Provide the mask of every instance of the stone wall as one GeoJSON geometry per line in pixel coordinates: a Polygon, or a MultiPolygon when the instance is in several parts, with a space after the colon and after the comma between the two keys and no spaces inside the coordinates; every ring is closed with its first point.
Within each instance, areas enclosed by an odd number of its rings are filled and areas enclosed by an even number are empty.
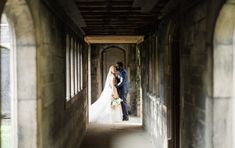
{"type": "MultiPolygon", "coordinates": [[[[181,143],[182,147],[204,148],[217,147],[230,147],[232,146],[218,145],[213,141],[214,135],[217,131],[219,127],[225,130],[224,126],[219,126],[214,130],[212,125],[217,123],[218,121],[213,119],[221,119],[222,116],[216,115],[214,114],[215,110],[213,108],[217,105],[213,103],[216,99],[213,94],[214,93],[212,89],[214,87],[213,76],[213,65],[215,60],[213,56],[214,49],[213,48],[213,37],[216,19],[221,7],[223,1],[219,1],[216,3],[212,3],[208,1],[199,1],[194,4],[184,3],[181,8],[186,7],[187,9],[183,10],[181,18],[180,31],[180,46],[181,54],[180,52],[181,66],[181,104],[182,102],[181,109],[181,143]]],[[[222,131],[219,135],[224,135],[222,131]]],[[[221,109],[224,107],[220,105],[221,109]]],[[[223,113],[227,114],[226,112],[223,113]]]]}
{"type": "MultiPolygon", "coordinates": [[[[4,11],[8,19],[10,27],[10,33],[12,37],[12,45],[10,45],[10,72],[11,88],[10,92],[11,106],[11,124],[12,122],[11,130],[13,131],[12,140],[12,147],[36,148],[37,146],[37,108],[37,86],[36,82],[37,78],[36,71],[36,41],[34,24],[31,12],[28,5],[26,1],[23,0],[21,1],[8,0],[4,6],[4,11]]],[[[0,8],[3,8],[1,5],[0,8]]]]}
{"type": "Polygon", "coordinates": [[[201,147],[199,148],[205,147],[206,139],[206,104],[206,100],[208,96],[208,92],[205,84],[206,81],[211,82],[211,78],[206,79],[206,75],[209,69],[208,69],[207,65],[210,59],[206,56],[211,52],[206,48],[206,40],[205,36],[206,32],[206,13],[207,9],[206,4],[202,2],[198,4],[190,7],[194,9],[187,9],[188,13],[184,15],[186,21],[182,22],[181,27],[181,56],[181,79],[182,77],[181,86],[181,102],[185,102],[183,103],[181,108],[182,114],[182,129],[181,134],[182,136],[181,143],[183,147],[201,147]]]}
{"type": "Polygon", "coordinates": [[[139,92],[138,94],[139,89],[138,85],[136,82],[138,78],[137,70],[138,66],[138,59],[136,45],[134,44],[116,44],[104,45],[100,45],[96,44],[98,45],[91,45],[91,96],[92,101],[91,99],[92,104],[96,99],[98,99],[101,92],[102,92],[102,88],[103,80],[106,77],[107,73],[103,72],[103,69],[108,69],[110,65],[115,64],[116,64],[117,60],[121,60],[125,65],[128,71],[129,89],[128,99],[128,103],[130,107],[129,110],[130,110],[132,115],[136,115],[140,116],[140,112],[136,110],[138,109],[140,105],[140,99],[138,96],[139,92]],[[118,52],[119,54],[115,54],[115,52],[109,53],[109,59],[105,60],[102,56],[103,51],[109,50],[109,49],[113,51],[119,49],[120,53],[118,52]],[[121,54],[122,52],[123,50],[124,54],[121,54]],[[102,62],[105,61],[105,63],[102,62]]]}
{"type": "Polygon", "coordinates": [[[87,124],[87,82],[87,71],[88,64],[87,59],[87,45],[85,44],[78,28],[74,27],[73,23],[61,10],[57,9],[57,3],[47,3],[38,0],[30,1],[25,0],[18,1],[12,0],[8,0],[5,5],[5,0],[0,2],[0,13],[5,7],[5,12],[13,29],[13,47],[12,52],[14,56],[12,62],[13,62],[12,73],[14,77],[13,81],[14,89],[11,95],[13,104],[13,115],[12,117],[14,137],[13,138],[12,147],[33,148],[63,148],[67,147],[72,148],[79,147],[81,141],[85,132],[87,124]],[[67,33],[82,45],[83,58],[83,89],[76,95],[70,101],[66,102],[66,69],[65,65],[66,59],[66,37],[67,33]]]}
{"type": "Polygon", "coordinates": [[[32,11],[39,11],[39,18],[35,18],[35,22],[37,30],[37,39],[38,43],[37,56],[37,78],[38,110],[39,141],[40,147],[45,148],[53,147],[58,148],[63,148],[67,147],[72,148],[78,147],[86,130],[87,122],[87,83],[87,47],[80,36],[74,28],[72,28],[55,15],[52,10],[51,5],[43,3],[40,3],[39,7],[32,11]],[[66,97],[66,35],[72,36],[74,40],[83,44],[82,48],[83,56],[83,87],[81,91],[67,102],[66,97]]]}
{"type": "Polygon", "coordinates": [[[170,79],[165,74],[167,65],[168,66],[164,56],[169,57],[165,49],[159,48],[159,44],[158,39],[156,35],[152,35],[145,40],[141,45],[139,45],[141,56],[141,84],[142,88],[143,108],[143,121],[144,127],[147,131],[153,138],[154,144],[161,148],[167,148],[167,109],[166,105],[167,99],[165,95],[167,93],[165,88],[167,87],[166,79],[170,79]]]}
{"type": "MultiPolygon", "coordinates": [[[[169,140],[175,137],[171,131],[174,126],[170,124],[174,123],[171,112],[176,104],[172,103],[174,101],[171,95],[174,91],[174,84],[172,79],[174,66],[172,60],[174,56],[173,51],[174,47],[179,45],[179,67],[180,81],[179,79],[180,103],[179,126],[180,130],[178,136],[180,139],[180,147],[185,148],[189,147],[194,148],[227,147],[232,147],[230,138],[223,139],[223,135],[232,137],[228,129],[232,130],[230,124],[231,106],[227,104],[232,103],[227,94],[227,101],[218,86],[215,90],[214,84],[220,82],[218,75],[215,80],[212,77],[225,72],[219,73],[215,70],[221,69],[219,65],[228,62],[228,58],[221,52],[222,49],[214,55],[215,50],[213,47],[214,34],[216,21],[222,5],[224,1],[220,1],[214,2],[197,0],[199,1],[184,1],[179,4],[176,10],[164,17],[164,18],[155,31],[157,33],[149,36],[141,46],[142,64],[142,80],[144,111],[144,124],[149,133],[153,135],[155,143],[160,147],[165,147],[165,141],[167,136],[169,140]],[[158,61],[152,62],[151,57],[148,61],[145,57],[150,57],[155,50],[159,52],[158,61]],[[152,79],[152,75],[159,76],[160,82],[156,81],[158,87],[147,80],[152,79]],[[159,130],[153,131],[157,125],[161,125],[160,121],[167,123],[167,127],[162,126],[159,130]],[[153,42],[151,38],[157,38],[158,38],[159,45],[154,48],[152,46],[153,42]],[[178,42],[177,45],[172,42],[172,40],[178,42]],[[160,63],[157,68],[154,63],[160,63]],[[221,114],[220,110],[223,110],[223,114],[221,114]],[[156,101],[158,106],[154,105],[156,101]],[[223,124],[221,120],[225,122],[223,124]]],[[[226,91],[231,90],[231,85],[226,86],[222,86],[226,91]]],[[[228,76],[233,72],[227,70],[228,76]]],[[[172,147],[170,141],[168,141],[169,147],[172,147]]],[[[228,63],[221,67],[227,67],[228,63]]],[[[222,82],[227,82],[227,80],[222,82]]]]}

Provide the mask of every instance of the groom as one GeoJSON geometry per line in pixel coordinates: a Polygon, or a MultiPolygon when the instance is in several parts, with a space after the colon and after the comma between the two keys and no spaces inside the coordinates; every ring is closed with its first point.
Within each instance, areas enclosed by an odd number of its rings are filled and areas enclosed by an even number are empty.
{"type": "Polygon", "coordinates": [[[117,77],[117,85],[116,85],[118,92],[119,95],[122,100],[121,104],[123,115],[123,119],[121,120],[126,121],[128,121],[129,120],[128,113],[127,95],[128,91],[128,74],[126,69],[124,69],[124,66],[122,62],[117,62],[116,66],[118,71],[119,71],[119,73],[117,77]]]}

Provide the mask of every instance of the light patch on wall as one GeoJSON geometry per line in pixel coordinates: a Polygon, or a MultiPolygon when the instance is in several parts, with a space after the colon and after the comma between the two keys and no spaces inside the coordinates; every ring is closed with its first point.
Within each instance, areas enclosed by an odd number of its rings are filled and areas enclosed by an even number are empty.
{"type": "Polygon", "coordinates": [[[0,35],[1,33],[0,38],[0,45],[4,47],[4,48],[8,48],[9,49],[11,45],[10,42],[10,36],[9,32],[10,32],[9,28],[9,24],[8,24],[6,15],[3,14],[1,18],[0,29],[0,35]]]}

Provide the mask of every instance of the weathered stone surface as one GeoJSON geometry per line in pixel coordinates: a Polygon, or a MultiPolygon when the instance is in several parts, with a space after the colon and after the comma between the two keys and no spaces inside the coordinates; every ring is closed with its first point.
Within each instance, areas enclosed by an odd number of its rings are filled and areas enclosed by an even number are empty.
{"type": "MultiPolygon", "coordinates": [[[[16,76],[17,99],[12,102],[17,103],[17,113],[14,112],[12,117],[18,124],[18,147],[27,148],[34,148],[38,147],[51,148],[78,147],[86,129],[87,119],[87,99],[86,86],[87,82],[86,78],[87,72],[87,59],[83,57],[84,81],[84,86],[83,91],[80,92],[78,99],[74,100],[73,103],[69,102],[70,106],[66,108],[65,93],[65,50],[64,45],[66,33],[73,33],[73,31],[65,32],[63,23],[42,4],[38,5],[35,1],[29,5],[23,0],[19,1],[9,0],[5,7],[5,11],[11,22],[14,27],[15,35],[15,43],[13,46],[17,49],[12,49],[15,55],[16,71],[13,72],[16,76]],[[63,133],[74,133],[71,139],[71,135],[63,133]],[[31,18],[32,16],[40,16],[40,17],[31,18]],[[33,15],[28,8],[29,6],[32,11],[33,15]]],[[[84,57],[87,56],[86,46],[83,46],[84,57]]]]}
{"type": "Polygon", "coordinates": [[[231,86],[231,82],[233,81],[233,60],[232,62],[233,56],[233,46],[231,45],[219,45],[215,44],[214,49],[214,71],[214,96],[217,97],[223,96],[224,97],[231,96],[233,91],[231,87],[224,87],[227,86],[231,86]]]}
{"type": "Polygon", "coordinates": [[[37,138],[35,137],[37,134],[37,125],[36,116],[37,112],[36,107],[36,100],[37,99],[33,98],[27,100],[23,100],[19,98],[18,105],[18,144],[20,147],[29,148],[37,148],[37,138]],[[29,136],[31,140],[29,142],[29,136]]]}
{"type": "MultiPolygon", "coordinates": [[[[156,36],[151,36],[140,46],[141,60],[141,78],[142,86],[143,110],[144,126],[148,133],[153,137],[155,145],[158,145],[159,147],[166,148],[168,143],[167,138],[167,118],[168,114],[166,106],[164,103],[168,101],[165,99],[170,97],[170,93],[166,93],[172,88],[169,85],[169,75],[170,73],[169,68],[170,59],[166,58],[169,54],[168,50],[162,50],[160,45],[158,50],[155,47],[150,45],[156,44],[156,36]],[[159,80],[161,81],[154,81],[159,80]]],[[[163,41],[162,48],[169,46],[164,44],[168,42],[162,37],[161,41],[163,41]]]]}
{"type": "Polygon", "coordinates": [[[216,28],[214,38],[214,42],[217,44],[224,44],[231,45],[233,42],[233,38],[231,38],[233,35],[233,31],[230,30],[234,30],[235,18],[234,14],[235,12],[235,5],[227,4],[226,3],[220,13],[220,18],[219,16],[216,24],[216,28]]]}
{"type": "MultiPolygon", "coordinates": [[[[228,10],[226,11],[222,10],[222,18],[218,19],[219,23],[215,26],[219,28],[215,32],[215,43],[213,47],[213,40],[209,36],[214,29],[208,25],[215,23],[216,18],[208,18],[213,15],[210,13],[218,13],[211,9],[215,8],[218,12],[218,8],[221,3],[216,4],[209,7],[206,2],[202,2],[202,1],[191,5],[190,9],[183,10],[181,17],[181,22],[177,22],[181,29],[178,34],[180,36],[179,40],[180,54],[180,83],[181,105],[181,118],[180,124],[181,146],[187,148],[207,148],[215,146],[222,147],[223,143],[227,147],[231,147],[230,139],[226,140],[220,137],[219,133],[223,133],[227,136],[232,134],[226,131],[230,126],[228,123],[230,118],[226,116],[231,114],[231,107],[225,99],[219,103],[216,98],[219,97],[226,98],[232,96],[232,85],[233,63],[232,59],[233,55],[233,48],[231,43],[233,42],[233,16],[233,6],[224,5],[228,10]],[[217,134],[214,138],[216,143],[213,142],[213,134],[217,134]],[[224,32],[224,26],[228,23],[226,30],[224,32]],[[225,122],[215,123],[221,119],[225,122]],[[228,109],[222,111],[218,108],[228,109]],[[224,129],[220,131],[217,131],[218,128],[224,129]],[[229,21],[223,21],[226,17],[229,21]],[[217,127],[211,127],[214,123],[217,127]],[[213,95],[213,97],[208,97],[208,95],[213,95]],[[214,70],[212,67],[212,62],[214,66],[214,70]],[[212,48],[215,48],[212,53],[212,48]],[[216,111],[214,110],[216,106],[216,111]]],[[[156,71],[160,71],[160,83],[158,83],[160,89],[159,94],[161,100],[168,102],[166,106],[171,113],[171,94],[172,93],[171,82],[172,69],[171,64],[171,46],[167,36],[173,34],[172,30],[166,24],[172,20],[171,18],[167,18],[158,26],[157,35],[159,38],[159,45],[157,49],[159,52],[160,65],[158,69],[153,70],[148,68],[149,64],[153,64],[150,58],[146,61],[146,57],[150,57],[152,51],[149,40],[145,42],[142,48],[146,51],[141,51],[142,57],[142,86],[143,90],[144,124],[147,129],[153,129],[156,124],[151,117],[151,116],[156,108],[152,105],[151,101],[146,94],[152,94],[151,86],[153,85],[147,80],[151,79],[151,75],[156,71]]],[[[157,116],[161,116],[164,112],[159,111],[157,116]]],[[[161,131],[154,132],[149,130],[149,133],[157,133],[161,131]]],[[[182,4],[182,8],[189,6],[182,4]]],[[[155,142],[161,138],[156,137],[155,142]]],[[[171,114],[167,112],[167,116],[171,116],[171,114]]],[[[168,122],[168,128],[171,126],[168,122]]],[[[169,137],[171,133],[167,133],[169,137]]]]}
{"type": "MultiPolygon", "coordinates": [[[[79,146],[86,129],[87,123],[87,112],[88,108],[87,95],[87,58],[83,58],[83,87],[82,91],[68,102],[65,101],[66,82],[65,78],[66,78],[65,56],[66,52],[66,34],[70,35],[82,44],[85,44],[68,25],[61,21],[49,8],[51,6],[47,6],[43,3],[34,1],[29,3],[32,11],[32,16],[35,16],[34,21],[36,32],[37,46],[37,56],[33,58],[37,59],[37,100],[38,104],[37,109],[38,119],[39,119],[36,130],[39,131],[38,136],[37,147],[46,148],[63,148],[67,147],[74,148],[79,146]]],[[[83,52],[83,57],[87,57],[87,46],[84,45],[82,50],[83,52]]],[[[23,54],[27,57],[27,53],[23,54]]]]}
{"type": "Polygon", "coordinates": [[[235,4],[229,1],[225,3],[221,10],[216,23],[214,38],[214,81],[213,79],[214,85],[213,90],[214,94],[213,95],[214,99],[213,104],[213,134],[212,141],[213,139],[213,144],[215,148],[224,147],[234,147],[233,138],[234,140],[234,127],[231,125],[234,125],[234,121],[232,121],[232,116],[234,116],[234,102],[233,104],[234,96],[234,80],[234,24],[235,26],[234,17],[235,17],[234,12],[235,4]]]}
{"type": "Polygon", "coordinates": [[[215,98],[214,103],[215,104],[213,110],[214,108],[214,112],[213,113],[215,118],[214,119],[214,123],[213,128],[216,129],[213,133],[213,143],[215,148],[228,147],[229,147],[232,145],[233,137],[232,128],[233,120],[232,115],[233,117],[232,110],[233,105],[232,100],[232,98],[228,97],[229,98],[217,97],[219,98],[215,98]]]}
{"type": "Polygon", "coordinates": [[[35,30],[32,16],[31,15],[30,8],[27,4],[25,0],[18,1],[12,0],[8,0],[5,6],[5,13],[10,23],[10,27],[12,30],[12,36],[13,40],[12,42],[10,58],[11,68],[12,84],[11,90],[12,112],[12,118],[13,126],[12,130],[14,133],[14,138],[11,140],[18,141],[18,145],[14,142],[12,143],[14,147],[37,148],[37,99],[36,76],[36,49],[35,30]],[[30,136],[31,140],[28,140],[30,136]]]}

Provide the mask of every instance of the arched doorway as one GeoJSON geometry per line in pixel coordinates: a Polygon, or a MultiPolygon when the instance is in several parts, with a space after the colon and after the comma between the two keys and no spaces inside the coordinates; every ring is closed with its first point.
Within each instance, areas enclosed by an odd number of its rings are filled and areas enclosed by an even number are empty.
{"type": "Polygon", "coordinates": [[[124,64],[128,72],[129,90],[128,96],[127,98],[129,106],[129,113],[133,116],[140,116],[141,112],[140,105],[141,107],[140,97],[141,99],[140,90],[140,74],[139,69],[140,65],[139,58],[140,58],[137,47],[136,44],[95,44],[90,47],[91,51],[90,55],[91,59],[91,91],[92,89],[91,96],[91,104],[92,104],[98,99],[103,88],[103,84],[106,78],[110,65],[114,64],[118,61],[122,61],[124,64]]]}
{"type": "Polygon", "coordinates": [[[1,129],[5,128],[8,132],[6,139],[1,139],[2,146],[0,147],[5,148],[29,147],[33,148],[37,147],[37,111],[36,76],[36,47],[34,25],[31,13],[27,3],[24,0],[20,1],[11,0],[7,0],[6,3],[1,3],[0,9],[1,7],[0,14],[1,18],[1,51],[5,51],[1,53],[1,77],[1,93],[6,91],[5,96],[1,95],[1,106],[6,105],[7,103],[8,107],[1,108],[1,117],[5,117],[11,120],[7,127],[1,124],[1,129]],[[6,143],[6,142],[11,145],[2,145],[6,143]]]}
{"type": "Polygon", "coordinates": [[[216,23],[214,36],[213,67],[213,108],[212,106],[213,114],[212,139],[214,147],[234,147],[235,123],[235,97],[234,99],[235,93],[235,6],[233,0],[228,0],[224,5],[221,10],[218,18],[216,23]]]}
{"type": "Polygon", "coordinates": [[[116,62],[120,61],[124,63],[125,66],[126,61],[125,54],[125,50],[122,49],[118,47],[114,46],[109,46],[111,47],[108,47],[102,51],[102,64],[100,65],[104,66],[102,68],[102,79],[103,85],[104,85],[108,71],[109,71],[109,67],[116,64],[116,62]]]}

